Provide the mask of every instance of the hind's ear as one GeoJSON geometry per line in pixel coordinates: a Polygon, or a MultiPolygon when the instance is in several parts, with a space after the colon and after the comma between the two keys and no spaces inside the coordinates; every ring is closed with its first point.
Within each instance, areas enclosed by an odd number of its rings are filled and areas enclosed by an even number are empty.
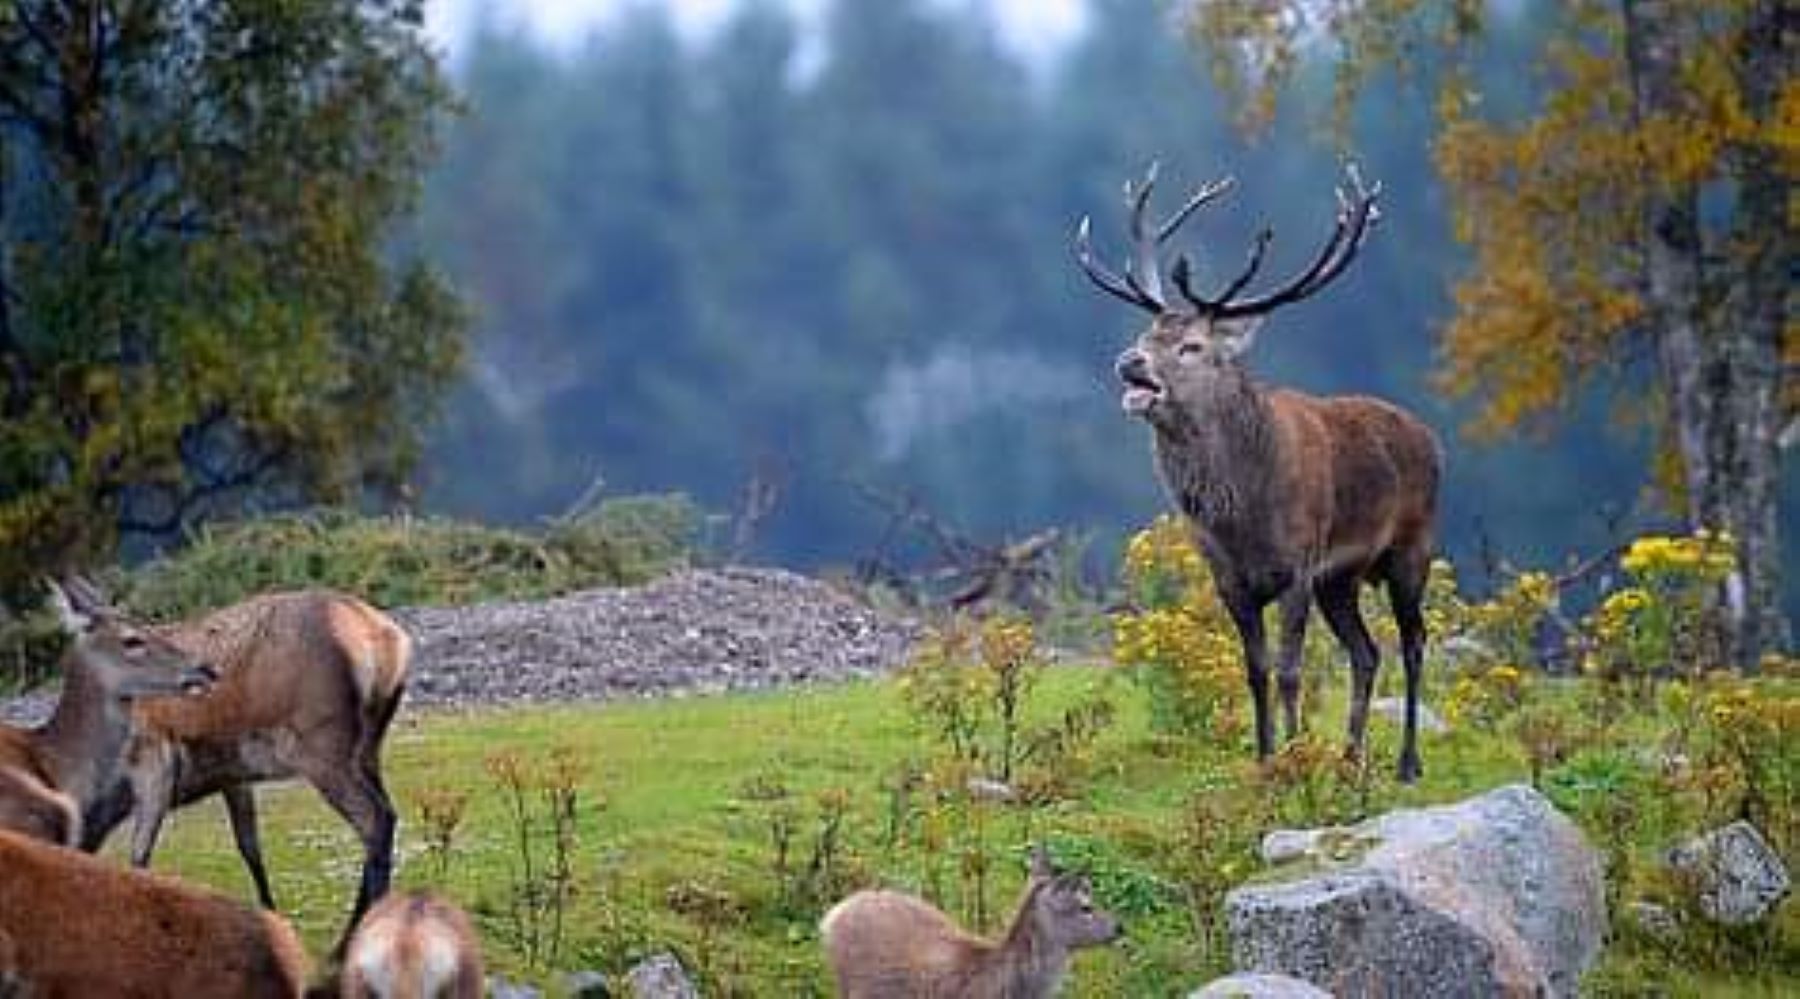
{"type": "Polygon", "coordinates": [[[1056,872],[1048,851],[1041,842],[1033,846],[1031,860],[1030,877],[1034,880],[1048,880],[1056,877],[1056,872]]]}
{"type": "Polygon", "coordinates": [[[78,600],[72,597],[68,589],[62,584],[52,579],[46,579],[45,583],[48,593],[48,601],[65,631],[72,635],[83,634],[92,629],[97,621],[95,615],[78,600]]]}

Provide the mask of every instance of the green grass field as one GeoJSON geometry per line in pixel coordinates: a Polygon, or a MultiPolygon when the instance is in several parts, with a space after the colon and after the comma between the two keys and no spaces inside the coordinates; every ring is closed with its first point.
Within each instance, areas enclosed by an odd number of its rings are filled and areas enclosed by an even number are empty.
{"type": "MultiPolygon", "coordinates": [[[[903,766],[932,758],[935,744],[909,714],[893,681],[773,693],[596,706],[426,714],[403,712],[387,744],[387,774],[402,814],[400,885],[436,886],[476,913],[491,969],[517,979],[552,983],[560,969],[593,968],[616,974],[650,951],[671,947],[705,977],[708,995],[828,995],[814,925],[830,900],[815,890],[881,882],[924,891],[967,921],[986,909],[989,929],[1010,912],[1029,841],[1048,840],[1062,861],[1091,868],[1102,897],[1127,920],[1131,938],[1111,951],[1082,955],[1065,993],[1072,995],[1183,995],[1225,969],[1226,954],[1197,942],[1189,851],[1211,835],[1240,842],[1220,874],[1241,881],[1255,873],[1244,852],[1257,833],[1233,817],[1268,794],[1244,759],[1245,747],[1183,744],[1151,733],[1141,690],[1118,673],[1085,666],[1049,669],[1030,700],[1028,722],[1041,723],[1098,694],[1116,705],[1116,717],[1082,753],[1059,762],[1044,801],[1029,805],[980,804],[915,783],[903,799],[894,789],[903,766]],[[520,857],[517,827],[489,760],[512,753],[531,771],[560,751],[580,767],[562,945],[532,961],[513,902],[520,857]],[[430,851],[421,804],[466,793],[467,809],[448,853],[430,851]],[[776,865],[773,832],[783,821],[793,832],[787,891],[776,865]],[[819,872],[808,874],[819,834],[841,806],[843,819],[819,872]],[[1226,813],[1193,806],[1205,794],[1226,813]]],[[[339,930],[361,860],[354,837],[305,786],[263,788],[264,839],[279,904],[301,928],[314,955],[323,955],[339,930]]],[[[1290,822],[1355,817],[1342,812],[1451,800],[1528,775],[1521,755],[1504,736],[1472,731],[1425,739],[1426,779],[1413,789],[1379,778],[1353,795],[1312,784],[1282,791],[1274,812],[1290,822]]],[[[1644,995],[1793,994],[1799,938],[1791,900],[1777,929],[1754,942],[1748,966],[1697,969],[1637,947],[1608,956],[1606,983],[1646,976],[1644,995]]],[[[180,812],[167,832],[156,865],[248,898],[250,893],[217,802],[180,812]]],[[[1341,670],[1314,727],[1333,736],[1341,729],[1341,670]]],[[[1373,758],[1384,776],[1395,758],[1391,731],[1373,721],[1373,758]]],[[[555,853],[542,820],[531,844],[540,874],[555,853]]],[[[541,821],[548,808],[532,790],[530,807],[541,821]]]]}

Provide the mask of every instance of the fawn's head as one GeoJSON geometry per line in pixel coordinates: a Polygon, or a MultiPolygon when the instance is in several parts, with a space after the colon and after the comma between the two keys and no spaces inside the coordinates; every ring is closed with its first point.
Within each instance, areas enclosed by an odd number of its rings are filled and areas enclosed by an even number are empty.
{"type": "Polygon", "coordinates": [[[1122,935],[1124,927],[1116,917],[1095,905],[1090,884],[1085,875],[1057,872],[1050,863],[1047,853],[1040,848],[1034,850],[1030,880],[1027,919],[1032,920],[1032,929],[1038,937],[1066,951],[1109,944],[1122,935]]]}
{"type": "Polygon", "coordinates": [[[1257,274],[1273,234],[1268,228],[1261,231],[1242,270],[1215,296],[1207,297],[1194,290],[1190,257],[1178,255],[1168,276],[1180,300],[1169,299],[1162,274],[1161,248],[1198,209],[1227,192],[1234,182],[1229,177],[1200,186],[1181,207],[1160,224],[1150,225],[1145,216],[1158,173],[1154,162],[1140,181],[1126,183],[1131,249],[1121,276],[1096,260],[1091,243],[1091,219],[1083,217],[1076,236],[1077,259],[1087,277],[1102,290],[1152,314],[1151,322],[1134,344],[1120,355],[1115,368],[1124,386],[1122,405],[1126,413],[1162,427],[1246,376],[1240,358],[1250,348],[1264,316],[1280,306],[1309,297],[1334,280],[1353,259],[1379,215],[1376,205],[1380,185],[1366,188],[1353,165],[1347,169],[1349,184],[1337,190],[1339,205],[1334,231],[1309,266],[1276,290],[1255,297],[1240,297],[1257,274]]]}
{"type": "Polygon", "coordinates": [[[81,670],[86,678],[107,696],[121,700],[205,692],[218,677],[209,665],[200,663],[165,638],[129,620],[110,607],[91,584],[75,579],[63,583],[49,582],[50,601],[71,641],[63,669],[67,671],[81,670]]]}

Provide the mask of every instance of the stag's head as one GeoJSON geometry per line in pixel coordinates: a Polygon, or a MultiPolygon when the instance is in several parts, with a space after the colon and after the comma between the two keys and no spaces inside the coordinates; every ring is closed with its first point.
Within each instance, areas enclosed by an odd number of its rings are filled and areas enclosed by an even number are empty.
{"type": "Polygon", "coordinates": [[[1154,162],[1141,180],[1125,184],[1131,251],[1120,274],[1098,261],[1092,247],[1090,218],[1082,218],[1076,237],[1076,256],[1085,274],[1101,290],[1148,312],[1152,320],[1133,346],[1120,355],[1115,369],[1124,385],[1123,410],[1162,427],[1216,395],[1224,385],[1241,381],[1246,376],[1241,362],[1265,316],[1277,307],[1312,296],[1340,275],[1355,256],[1379,215],[1376,207],[1379,185],[1365,186],[1354,166],[1347,167],[1347,183],[1336,190],[1339,204],[1334,230],[1309,265],[1290,280],[1263,295],[1244,296],[1261,266],[1273,234],[1266,228],[1260,232],[1241,270],[1215,295],[1209,297],[1196,290],[1189,256],[1177,255],[1168,274],[1176,296],[1171,296],[1163,275],[1163,247],[1190,216],[1231,189],[1231,177],[1202,185],[1166,220],[1154,224],[1146,217],[1158,172],[1154,162]]]}

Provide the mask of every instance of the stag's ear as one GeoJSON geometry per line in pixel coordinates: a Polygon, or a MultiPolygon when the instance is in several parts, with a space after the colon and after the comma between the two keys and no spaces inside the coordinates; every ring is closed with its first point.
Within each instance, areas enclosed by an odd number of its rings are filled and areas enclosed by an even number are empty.
{"type": "Polygon", "coordinates": [[[92,629],[97,622],[95,614],[77,599],[73,598],[65,586],[52,579],[46,579],[45,583],[49,596],[49,604],[55,612],[64,630],[72,635],[81,635],[92,629]]]}
{"type": "Polygon", "coordinates": [[[1041,842],[1033,846],[1031,858],[1030,878],[1035,881],[1040,880],[1051,880],[1057,874],[1048,851],[1041,842]]]}
{"type": "Polygon", "coordinates": [[[1250,350],[1265,318],[1262,314],[1216,320],[1213,325],[1212,332],[1215,339],[1227,356],[1234,358],[1238,357],[1250,350]]]}

